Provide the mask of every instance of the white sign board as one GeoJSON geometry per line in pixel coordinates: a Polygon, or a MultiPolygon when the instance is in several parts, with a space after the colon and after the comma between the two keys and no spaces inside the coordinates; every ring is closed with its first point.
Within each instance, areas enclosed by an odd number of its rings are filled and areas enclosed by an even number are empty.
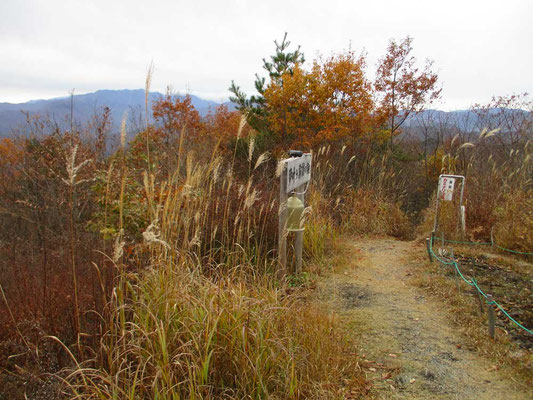
{"type": "Polygon", "coordinates": [[[439,182],[439,199],[441,200],[448,201],[452,201],[455,182],[456,178],[443,176],[445,177],[440,177],[439,182]]]}
{"type": "Polygon", "coordinates": [[[311,177],[311,154],[305,154],[300,157],[290,158],[285,161],[286,163],[287,184],[286,191],[288,193],[292,191],[299,186],[309,181],[311,177]]]}

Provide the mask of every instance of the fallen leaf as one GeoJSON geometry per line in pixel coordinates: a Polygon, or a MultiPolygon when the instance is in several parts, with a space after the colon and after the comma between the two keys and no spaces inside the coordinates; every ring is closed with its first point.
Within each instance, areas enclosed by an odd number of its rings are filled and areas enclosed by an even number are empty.
{"type": "Polygon", "coordinates": [[[410,380],[410,384],[414,383],[416,380],[417,379],[413,378],[410,380]]]}
{"type": "Polygon", "coordinates": [[[398,355],[393,353],[389,353],[388,356],[394,358],[398,357],[398,355]]]}
{"type": "Polygon", "coordinates": [[[376,369],[374,368],[369,368],[370,371],[375,372],[376,372],[376,369]]]}

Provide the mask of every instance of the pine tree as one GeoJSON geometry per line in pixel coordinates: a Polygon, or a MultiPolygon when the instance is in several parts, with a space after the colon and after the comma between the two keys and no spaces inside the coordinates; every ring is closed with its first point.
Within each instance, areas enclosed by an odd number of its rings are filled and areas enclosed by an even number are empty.
{"type": "Polygon", "coordinates": [[[248,124],[254,129],[262,133],[271,133],[267,123],[268,110],[264,96],[265,91],[271,83],[282,85],[281,81],[283,74],[288,73],[292,74],[296,65],[305,63],[304,55],[300,50],[300,46],[293,52],[288,51],[291,42],[287,40],[287,32],[280,44],[277,40],[273,41],[276,47],[275,54],[270,57],[270,62],[263,58],[263,67],[268,73],[269,81],[267,85],[266,78],[256,74],[255,87],[258,94],[248,97],[233,80],[229,89],[234,94],[229,99],[236,104],[238,109],[246,116],[248,124]]]}

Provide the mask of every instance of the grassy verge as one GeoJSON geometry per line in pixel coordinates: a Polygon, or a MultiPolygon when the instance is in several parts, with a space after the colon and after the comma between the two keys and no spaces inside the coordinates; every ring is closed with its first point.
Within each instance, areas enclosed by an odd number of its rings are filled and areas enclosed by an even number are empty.
{"type": "Polygon", "coordinates": [[[117,294],[111,328],[102,340],[98,357],[71,371],[67,378],[72,398],[171,399],[197,399],[220,398],[234,399],[343,398],[346,391],[364,387],[364,381],[357,363],[352,344],[337,326],[333,317],[306,303],[305,296],[287,295],[286,289],[273,287],[268,280],[257,279],[253,283],[233,278],[214,280],[200,276],[190,265],[176,265],[171,268],[157,268],[130,278],[117,294]]]}

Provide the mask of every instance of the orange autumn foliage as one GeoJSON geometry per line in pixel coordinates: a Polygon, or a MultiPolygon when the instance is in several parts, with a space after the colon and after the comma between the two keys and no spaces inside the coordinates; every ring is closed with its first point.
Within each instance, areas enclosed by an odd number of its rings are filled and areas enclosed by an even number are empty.
{"type": "Polygon", "coordinates": [[[388,129],[391,144],[394,137],[400,133],[399,129],[411,113],[418,113],[440,97],[441,89],[437,87],[438,76],[432,69],[432,62],[428,60],[421,71],[416,65],[416,58],[411,55],[412,49],[412,38],[407,37],[399,43],[391,39],[388,46],[386,55],[379,61],[376,79],[374,85],[379,102],[379,107],[378,111],[388,123],[388,129]]]}
{"type": "Polygon", "coordinates": [[[4,138],[0,140],[0,168],[6,168],[11,165],[17,164],[21,159],[23,155],[23,150],[19,143],[10,138],[4,138]]]}
{"type": "Polygon", "coordinates": [[[166,96],[155,102],[153,106],[153,116],[156,122],[158,132],[166,144],[178,139],[183,131],[187,138],[191,138],[193,141],[198,139],[200,133],[201,121],[200,115],[193,105],[191,97],[187,95],[183,98],[166,93],[166,96]]]}
{"type": "Polygon", "coordinates": [[[271,82],[265,93],[265,98],[268,109],[268,120],[271,130],[279,135],[281,144],[294,143],[304,147],[313,147],[328,142],[358,137],[371,126],[373,105],[371,86],[364,74],[365,59],[361,56],[357,58],[353,52],[348,52],[315,61],[310,71],[305,71],[297,64],[292,73],[286,72],[278,82],[271,82]]]}
{"type": "Polygon", "coordinates": [[[224,103],[215,108],[214,112],[209,112],[203,121],[206,134],[216,140],[221,140],[222,143],[227,143],[238,136],[245,137],[249,135],[251,131],[250,125],[243,125],[243,115],[238,111],[230,111],[224,103]]]}
{"type": "Polygon", "coordinates": [[[17,166],[22,162],[24,155],[24,151],[23,144],[10,138],[4,138],[0,140],[0,177],[1,185],[4,189],[4,193],[7,190],[7,186],[14,181],[18,177],[20,172],[17,166]]]}

